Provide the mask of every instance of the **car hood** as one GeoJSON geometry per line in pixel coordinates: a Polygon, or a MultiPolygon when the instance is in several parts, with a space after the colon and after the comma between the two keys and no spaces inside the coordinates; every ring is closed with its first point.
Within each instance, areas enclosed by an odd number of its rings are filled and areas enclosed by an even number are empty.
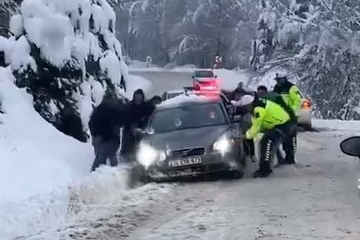
{"type": "Polygon", "coordinates": [[[161,150],[170,149],[174,149],[174,150],[178,149],[198,147],[207,147],[214,143],[217,139],[221,137],[229,128],[229,126],[225,125],[223,126],[216,126],[200,128],[181,130],[164,133],[157,133],[150,135],[146,136],[144,140],[150,144],[155,148],[161,150]]]}

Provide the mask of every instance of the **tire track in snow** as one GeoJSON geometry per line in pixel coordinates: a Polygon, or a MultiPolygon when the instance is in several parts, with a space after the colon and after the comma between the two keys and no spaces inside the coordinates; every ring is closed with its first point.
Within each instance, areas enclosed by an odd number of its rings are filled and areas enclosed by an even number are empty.
{"type": "MultiPolygon", "coordinates": [[[[338,145],[341,139],[314,133],[306,133],[300,135],[298,161],[305,165],[311,165],[311,167],[284,167],[275,170],[275,174],[270,179],[245,179],[240,181],[192,184],[184,186],[181,191],[184,196],[188,196],[194,203],[195,208],[184,202],[184,211],[177,213],[172,205],[163,206],[167,211],[158,212],[148,224],[137,229],[128,239],[157,240],[197,239],[202,240],[214,239],[225,240],[262,240],[295,239],[318,240],[322,239],[343,240],[360,240],[360,202],[357,195],[355,186],[356,180],[355,162],[347,161],[344,156],[340,154],[338,145]]],[[[179,198],[176,204],[181,204],[183,198],[179,198]]]]}

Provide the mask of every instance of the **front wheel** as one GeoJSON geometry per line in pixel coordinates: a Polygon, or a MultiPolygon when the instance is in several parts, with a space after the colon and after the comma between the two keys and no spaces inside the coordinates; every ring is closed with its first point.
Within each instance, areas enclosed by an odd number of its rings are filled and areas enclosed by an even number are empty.
{"type": "Polygon", "coordinates": [[[244,175],[244,171],[240,170],[236,170],[229,172],[231,173],[231,177],[234,179],[242,179],[244,175]]]}

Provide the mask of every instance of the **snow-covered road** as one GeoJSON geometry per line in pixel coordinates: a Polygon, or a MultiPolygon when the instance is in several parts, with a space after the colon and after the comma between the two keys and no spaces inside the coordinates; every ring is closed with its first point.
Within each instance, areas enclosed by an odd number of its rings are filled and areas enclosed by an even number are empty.
{"type": "MultiPolygon", "coordinates": [[[[347,157],[340,152],[339,144],[346,136],[360,135],[360,122],[326,121],[316,120],[313,125],[321,131],[317,133],[300,133],[299,138],[299,147],[297,158],[300,166],[294,167],[288,166],[276,169],[273,175],[267,179],[253,179],[249,177],[256,167],[255,163],[249,167],[246,177],[241,180],[223,180],[207,182],[150,184],[129,190],[126,186],[126,172],[123,167],[115,168],[105,167],[94,173],[88,175],[87,170],[68,187],[63,187],[57,192],[36,196],[19,204],[5,204],[0,212],[0,240],[41,240],[58,239],[65,240],[72,239],[81,240],[85,239],[108,240],[169,240],[186,239],[207,240],[211,239],[222,240],[276,240],[280,239],[303,240],[343,239],[348,240],[360,240],[360,200],[357,188],[358,173],[360,166],[355,159],[347,157]]],[[[191,84],[191,72],[141,72],[137,74],[150,80],[153,84],[148,94],[160,94],[161,91],[175,89],[191,84]]],[[[246,74],[224,73],[226,87],[233,87],[240,80],[246,81],[246,74]]],[[[91,147],[84,144],[82,152],[77,148],[78,154],[86,159],[90,158],[91,147]]],[[[69,141],[63,141],[64,148],[75,143],[69,141]]],[[[8,86],[8,90],[16,91],[8,86]]],[[[31,104],[27,108],[32,111],[31,104]]],[[[15,94],[14,98],[21,98],[15,94]]]]}
{"type": "Polygon", "coordinates": [[[337,151],[339,139],[332,136],[325,136],[321,134],[307,133],[301,134],[300,151],[298,159],[303,168],[286,167],[277,170],[270,179],[256,180],[249,178],[240,181],[190,184],[185,185],[179,189],[179,195],[172,199],[175,203],[170,203],[152,216],[152,220],[131,235],[130,239],[158,240],[167,239],[203,239],[245,240],[264,239],[307,239],[351,239],[356,240],[360,239],[360,203],[356,190],[356,164],[346,159],[337,151]],[[186,196],[187,200],[183,198],[179,196],[186,196]]]}
{"type": "Polygon", "coordinates": [[[349,158],[340,153],[338,144],[349,132],[327,132],[315,133],[300,133],[299,150],[297,157],[300,166],[296,167],[289,166],[276,169],[274,174],[268,179],[253,179],[249,177],[255,166],[251,166],[247,177],[241,180],[221,181],[174,184],[152,184],[133,190],[125,199],[132,202],[124,205],[124,199],[115,201],[102,205],[95,205],[87,212],[81,213],[72,227],[61,234],[65,238],[64,234],[75,239],[107,239],[146,240],[168,240],[187,239],[206,240],[210,239],[223,240],[276,240],[281,239],[302,240],[337,239],[360,240],[360,201],[357,189],[357,163],[355,159],[349,158]]]}

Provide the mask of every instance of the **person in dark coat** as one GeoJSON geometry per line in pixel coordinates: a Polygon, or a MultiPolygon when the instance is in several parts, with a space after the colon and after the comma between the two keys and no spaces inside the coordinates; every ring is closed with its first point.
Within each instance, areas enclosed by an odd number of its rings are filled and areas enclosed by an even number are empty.
{"type": "Polygon", "coordinates": [[[91,171],[95,171],[100,165],[106,164],[107,159],[109,159],[111,166],[118,166],[117,152],[119,148],[120,144],[120,128],[125,125],[128,121],[126,111],[126,105],[122,100],[118,99],[114,96],[110,96],[103,99],[103,101],[94,109],[89,122],[89,128],[91,133],[92,139],[92,143],[94,147],[95,153],[95,159],[91,169],[91,171]]]}
{"type": "Polygon", "coordinates": [[[157,95],[155,96],[150,100],[153,105],[154,106],[155,106],[161,103],[162,102],[162,98],[159,96],[157,95]]]}
{"type": "Polygon", "coordinates": [[[262,85],[260,85],[259,87],[258,85],[257,92],[257,96],[262,98],[266,96],[268,94],[268,90],[266,86],[262,85]]]}
{"type": "Polygon", "coordinates": [[[146,102],[144,93],[142,89],[138,89],[133,93],[133,98],[127,105],[127,111],[129,122],[124,126],[123,137],[122,154],[128,159],[132,157],[135,152],[136,148],[137,138],[133,131],[134,129],[139,128],[143,129],[145,126],[146,118],[151,115],[154,108],[151,102],[146,102]]]}
{"type": "Polygon", "coordinates": [[[153,113],[156,107],[156,105],[160,104],[162,102],[162,98],[160,96],[156,95],[157,96],[152,97],[149,101],[145,102],[145,105],[144,116],[143,116],[139,125],[139,127],[143,129],[146,128],[149,119],[153,113]]]}
{"type": "Polygon", "coordinates": [[[244,84],[243,82],[239,82],[236,89],[233,91],[232,95],[231,100],[235,100],[236,95],[237,96],[241,96],[239,97],[246,95],[252,95],[252,93],[248,91],[247,92],[244,88],[244,84]]]}

